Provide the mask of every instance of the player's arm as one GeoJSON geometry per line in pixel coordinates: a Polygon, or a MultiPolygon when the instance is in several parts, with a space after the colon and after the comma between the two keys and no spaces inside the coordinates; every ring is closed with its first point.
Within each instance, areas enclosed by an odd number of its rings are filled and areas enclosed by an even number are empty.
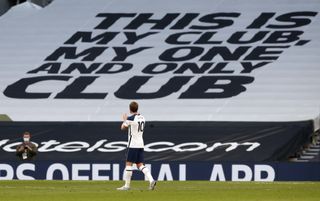
{"type": "Polygon", "coordinates": [[[127,114],[123,114],[122,117],[123,123],[121,125],[121,130],[127,130],[129,125],[128,126],[127,120],[128,116],[127,118],[127,114]]]}

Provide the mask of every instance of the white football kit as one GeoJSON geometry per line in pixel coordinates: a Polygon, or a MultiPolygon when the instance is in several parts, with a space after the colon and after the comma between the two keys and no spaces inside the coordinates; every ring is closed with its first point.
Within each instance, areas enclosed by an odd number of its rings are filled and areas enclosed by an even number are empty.
{"type": "Polygon", "coordinates": [[[149,169],[143,164],[144,162],[144,147],[143,134],[145,125],[145,121],[144,117],[140,114],[132,114],[134,115],[128,117],[126,121],[122,122],[124,126],[128,127],[128,146],[127,153],[126,166],[124,175],[125,185],[119,188],[116,189],[119,190],[130,190],[130,185],[132,174],[133,168],[132,170],[132,165],[127,165],[128,162],[132,163],[136,163],[140,171],[144,173],[145,177],[149,180],[150,184],[149,186],[149,190],[154,190],[155,186],[156,186],[156,182],[153,178],[149,169]]]}
{"type": "Polygon", "coordinates": [[[131,148],[144,148],[143,133],[145,125],[145,118],[140,114],[133,114],[133,115],[128,117],[126,121],[125,120],[124,125],[128,127],[128,147],[131,148]]]}

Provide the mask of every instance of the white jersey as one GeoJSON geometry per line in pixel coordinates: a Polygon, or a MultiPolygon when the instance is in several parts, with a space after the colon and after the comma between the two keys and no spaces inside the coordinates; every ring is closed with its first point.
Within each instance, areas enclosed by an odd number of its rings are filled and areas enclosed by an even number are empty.
{"type": "Polygon", "coordinates": [[[144,148],[143,133],[145,125],[145,118],[140,114],[133,114],[133,115],[128,117],[126,121],[125,120],[124,125],[128,127],[128,147],[133,148],[144,148]]]}

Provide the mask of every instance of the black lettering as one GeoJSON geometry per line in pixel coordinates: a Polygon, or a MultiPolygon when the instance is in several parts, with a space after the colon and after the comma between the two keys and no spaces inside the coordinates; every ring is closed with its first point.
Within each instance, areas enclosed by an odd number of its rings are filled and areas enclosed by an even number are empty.
{"type": "Polygon", "coordinates": [[[150,19],[150,17],[154,14],[150,13],[143,13],[141,14],[140,14],[131,21],[125,28],[126,29],[135,29],[133,30],[140,28],[142,25],[147,24],[155,24],[150,28],[153,29],[160,29],[160,30],[164,29],[176,19],[180,14],[178,13],[170,13],[166,14],[163,18],[159,19],[150,19]]]}
{"type": "Polygon", "coordinates": [[[186,61],[194,58],[200,55],[201,55],[204,50],[204,48],[200,47],[175,47],[165,50],[159,57],[159,59],[163,61],[186,61]],[[186,52],[181,56],[182,53],[180,52],[186,52]],[[176,56],[177,54],[180,56],[176,56]],[[179,54],[177,53],[181,53],[179,54]]]}
{"type": "Polygon", "coordinates": [[[172,77],[167,83],[162,86],[161,86],[159,90],[155,92],[145,93],[139,93],[138,90],[144,85],[153,77],[151,76],[135,76],[130,79],[123,85],[119,88],[119,89],[114,95],[119,98],[124,99],[150,99],[161,98],[169,95],[180,90],[182,86],[186,84],[192,77],[193,76],[186,76],[172,77]]]}
{"type": "Polygon", "coordinates": [[[212,13],[214,14],[209,14],[204,16],[199,19],[200,22],[214,24],[216,25],[203,26],[205,25],[194,25],[189,28],[191,29],[207,30],[210,29],[220,29],[229,26],[233,24],[233,20],[231,19],[225,19],[228,18],[236,18],[240,16],[240,13],[212,13]]]}
{"type": "Polygon", "coordinates": [[[27,92],[27,88],[32,85],[39,82],[50,81],[67,81],[71,78],[73,77],[69,76],[38,76],[40,77],[35,77],[23,78],[12,84],[7,87],[4,92],[4,95],[11,98],[24,99],[42,99],[49,98],[51,94],[52,93],[44,93],[36,92],[38,93],[27,92]]]}
{"type": "Polygon", "coordinates": [[[225,98],[229,98],[238,95],[243,92],[247,90],[246,89],[243,85],[254,82],[254,77],[244,76],[204,76],[200,78],[183,93],[180,95],[179,99],[210,99],[225,98]],[[216,83],[219,81],[226,81],[230,82],[226,84],[220,84],[216,83]]]}
{"type": "Polygon", "coordinates": [[[223,59],[225,61],[235,61],[239,60],[241,56],[245,54],[250,48],[250,46],[243,46],[237,47],[232,53],[229,48],[225,46],[217,46],[210,49],[209,50],[209,51],[200,58],[200,61],[209,61],[214,60],[212,59],[218,55],[220,55],[223,59]]]}
{"type": "Polygon", "coordinates": [[[303,34],[305,32],[301,31],[276,31],[272,33],[263,43],[288,43],[296,41],[297,41],[301,38],[299,36],[303,34]]]}
{"type": "Polygon", "coordinates": [[[186,13],[183,17],[176,22],[170,29],[177,30],[179,29],[183,29],[189,25],[195,18],[199,16],[199,13],[186,13]]]}
{"type": "Polygon", "coordinates": [[[260,31],[251,37],[252,38],[246,39],[241,39],[245,36],[243,35],[248,35],[246,31],[238,31],[240,32],[235,32],[227,41],[228,43],[233,44],[249,44],[257,42],[263,39],[269,32],[270,31],[260,31]]]}
{"type": "Polygon", "coordinates": [[[194,74],[201,74],[206,72],[204,71],[206,71],[210,68],[211,68],[214,63],[204,63],[200,66],[199,67],[198,63],[184,63],[173,73],[176,74],[181,74],[188,70],[189,70],[194,74]]]}
{"type": "Polygon", "coordinates": [[[78,31],[65,42],[64,44],[74,44],[79,41],[83,42],[84,43],[91,43],[97,41],[96,44],[106,45],[107,44],[117,36],[120,32],[105,32],[95,36],[96,37],[92,37],[92,32],[90,32],[78,31]]]}
{"type": "Polygon", "coordinates": [[[254,70],[258,68],[260,68],[272,62],[258,62],[258,63],[254,65],[253,62],[240,62],[243,68],[243,70],[239,73],[250,73],[254,70]]]}
{"type": "Polygon", "coordinates": [[[145,123],[144,121],[140,121],[142,122],[138,122],[138,132],[143,132],[144,131],[144,127],[145,123]]]}
{"type": "Polygon", "coordinates": [[[78,70],[79,73],[84,74],[89,74],[96,70],[102,63],[93,63],[87,67],[86,66],[84,63],[73,63],[69,65],[68,68],[61,72],[63,74],[69,74],[76,70],[78,70]]]}
{"type": "Polygon", "coordinates": [[[61,63],[55,62],[51,63],[47,63],[43,64],[39,67],[36,69],[29,71],[28,74],[35,74],[40,72],[43,71],[47,72],[49,74],[55,74],[59,73],[59,71],[61,67],[61,63]]]}
{"type": "Polygon", "coordinates": [[[129,63],[106,63],[106,64],[102,66],[102,67],[98,72],[97,70],[96,74],[114,74],[127,71],[131,69],[133,66],[133,64],[129,63]],[[114,67],[118,67],[116,66],[120,67],[118,69],[114,69],[114,67]]]}
{"type": "Polygon", "coordinates": [[[98,78],[98,76],[94,76],[88,77],[82,76],[74,80],[74,82],[67,86],[62,92],[58,93],[55,97],[55,99],[104,99],[107,95],[107,93],[84,93],[83,91],[98,78]]]}
{"type": "Polygon", "coordinates": [[[222,73],[220,74],[234,73],[234,71],[228,70],[224,70],[224,68],[229,64],[226,62],[219,62],[221,63],[217,63],[215,67],[207,73],[212,74],[217,74],[222,73]]]}
{"type": "Polygon", "coordinates": [[[274,49],[286,49],[290,47],[291,46],[258,46],[254,48],[251,53],[250,53],[243,59],[246,60],[277,60],[278,58],[283,51],[281,50],[271,50],[274,49]],[[275,56],[275,55],[279,55],[279,56],[275,56]]]}
{"type": "Polygon", "coordinates": [[[259,29],[269,21],[276,13],[271,13],[265,12],[267,13],[261,13],[259,17],[254,20],[247,28],[248,29],[259,29]]]}
{"type": "Polygon", "coordinates": [[[94,28],[97,29],[108,29],[116,22],[120,19],[122,18],[133,17],[137,14],[135,13],[100,13],[95,17],[101,17],[105,18],[99,25],[94,28]]]}
{"type": "Polygon", "coordinates": [[[182,37],[186,35],[197,35],[203,33],[201,32],[183,32],[179,33],[171,34],[165,41],[166,43],[171,44],[181,45],[182,44],[190,44],[193,42],[186,40],[178,40],[182,37]]]}
{"type": "Polygon", "coordinates": [[[79,53],[78,54],[76,53],[77,47],[59,47],[59,48],[55,50],[52,54],[45,59],[47,61],[56,61],[61,57],[64,55],[64,58],[67,59],[76,59],[83,56],[82,61],[93,61],[104,52],[107,48],[108,47],[93,47],[86,49],[79,53]]]}
{"type": "Polygon", "coordinates": [[[148,74],[160,74],[168,72],[174,70],[177,66],[177,64],[175,63],[154,63],[147,65],[142,71],[143,73],[148,74]],[[160,70],[156,69],[159,67],[160,67],[160,70]]]}
{"type": "Polygon", "coordinates": [[[127,47],[113,47],[114,51],[115,51],[116,55],[112,60],[113,61],[125,61],[127,58],[128,57],[132,55],[136,54],[144,50],[152,48],[153,47],[141,47],[133,49],[128,51],[127,47]]]}
{"type": "Polygon", "coordinates": [[[317,14],[317,12],[310,12],[304,11],[302,12],[293,12],[281,15],[276,18],[276,19],[278,22],[282,22],[282,24],[271,24],[266,27],[268,28],[272,28],[276,29],[285,28],[294,28],[301,27],[307,25],[311,23],[311,19],[308,18],[311,17],[315,17],[317,14]],[[288,24],[283,24],[283,23],[287,23],[288,24]]]}
{"type": "Polygon", "coordinates": [[[124,33],[127,38],[127,40],[122,44],[135,44],[137,41],[147,37],[151,35],[153,35],[158,33],[160,32],[148,32],[143,34],[137,35],[137,33],[133,32],[124,32],[124,33]]]}
{"type": "Polygon", "coordinates": [[[220,44],[223,42],[221,41],[213,41],[209,40],[218,32],[205,32],[205,33],[201,35],[199,39],[197,41],[196,40],[194,44],[220,44]]]}

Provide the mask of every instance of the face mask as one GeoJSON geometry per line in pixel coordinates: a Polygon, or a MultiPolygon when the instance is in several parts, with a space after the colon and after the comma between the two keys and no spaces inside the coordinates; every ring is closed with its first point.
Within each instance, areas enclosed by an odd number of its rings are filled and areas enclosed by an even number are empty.
{"type": "Polygon", "coordinates": [[[23,138],[24,142],[29,142],[30,140],[30,138],[27,138],[25,137],[23,138]]]}

